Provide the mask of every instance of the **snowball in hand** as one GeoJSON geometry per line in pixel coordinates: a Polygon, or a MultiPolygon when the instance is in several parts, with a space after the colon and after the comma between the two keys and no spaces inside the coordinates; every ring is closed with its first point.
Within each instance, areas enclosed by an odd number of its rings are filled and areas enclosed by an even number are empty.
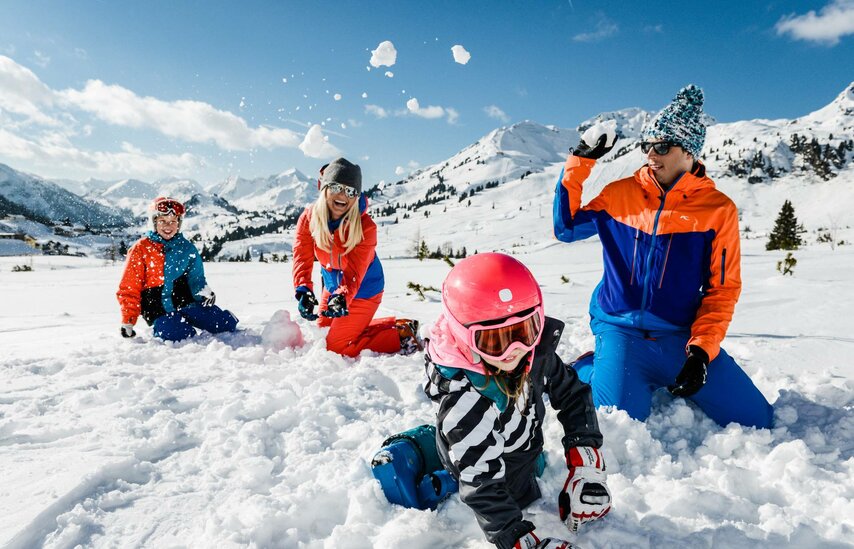
{"type": "Polygon", "coordinates": [[[599,137],[604,133],[606,136],[606,147],[612,147],[616,138],[616,121],[612,120],[604,122],[599,122],[590,127],[582,134],[581,138],[589,147],[595,147],[599,137]]]}
{"type": "Polygon", "coordinates": [[[273,315],[271,319],[264,328],[261,336],[264,347],[277,351],[287,348],[296,348],[304,345],[304,339],[298,324],[291,319],[290,314],[287,310],[278,310],[273,315]]]}

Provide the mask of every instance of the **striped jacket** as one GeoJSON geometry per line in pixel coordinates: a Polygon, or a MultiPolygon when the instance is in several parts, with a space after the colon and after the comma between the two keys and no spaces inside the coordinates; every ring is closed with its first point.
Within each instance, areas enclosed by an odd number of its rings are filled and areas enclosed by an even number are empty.
{"type": "Polygon", "coordinates": [[[197,293],[207,286],[201,256],[193,244],[179,233],[169,240],[164,240],[155,231],[150,231],[130,248],[117,295],[122,314],[122,323],[135,324],[140,314],[150,326],[161,316],[201,300],[197,293]]]}
{"type": "Polygon", "coordinates": [[[582,187],[596,161],[569,155],[557,185],[554,203],[554,232],[559,241],[570,242],[598,234],[603,248],[604,274],[591,299],[590,314],[595,321],[647,331],[690,331],[688,344],[703,348],[712,360],[716,357],[730,322],[741,290],[738,209],[728,197],[716,189],[713,181],[706,176],[704,164],[697,162],[691,173],[686,173],[665,192],[645,165],[632,176],[610,183],[586,206],[581,206],[582,187]]]}
{"type": "MultiPolygon", "coordinates": [[[[461,500],[472,508],[488,540],[500,547],[511,547],[519,537],[532,530],[534,525],[523,520],[521,508],[531,501],[519,502],[510,495],[508,485],[517,481],[518,474],[531,474],[532,465],[543,449],[542,423],[545,416],[544,394],[548,394],[564,432],[562,443],[565,452],[576,446],[602,447],[602,440],[589,386],[579,381],[573,368],[564,364],[555,351],[565,324],[547,316],[542,339],[535,349],[524,410],[511,401],[492,384],[484,388],[485,377],[470,370],[447,367],[433,362],[430,349],[455,345],[449,338],[438,342],[434,331],[428,345],[424,391],[439,406],[437,414],[437,447],[444,466],[459,480],[461,500]]],[[[537,499],[540,493],[534,484],[537,499]]]]}

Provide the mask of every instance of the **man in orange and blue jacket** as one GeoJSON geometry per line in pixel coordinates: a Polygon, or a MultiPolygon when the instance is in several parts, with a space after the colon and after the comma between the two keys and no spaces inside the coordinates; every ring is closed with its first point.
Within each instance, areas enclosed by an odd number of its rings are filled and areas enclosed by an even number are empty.
{"type": "Polygon", "coordinates": [[[643,128],[641,148],[648,162],[630,177],[609,183],[588,205],[581,206],[582,186],[597,160],[612,150],[614,138],[601,131],[570,153],[557,186],[554,204],[554,229],[556,238],[567,243],[598,234],[603,246],[604,274],[590,302],[591,328],[595,337],[595,352],[574,364],[581,379],[591,385],[596,406],[616,406],[640,421],[649,417],[653,391],[666,386],[674,396],[689,398],[721,426],[732,422],[768,429],[774,416],[772,407],[743,370],[721,347],[741,290],[738,212],[733,202],[716,188],[698,157],[706,137],[702,118],[703,93],[691,84],[643,128]]]}

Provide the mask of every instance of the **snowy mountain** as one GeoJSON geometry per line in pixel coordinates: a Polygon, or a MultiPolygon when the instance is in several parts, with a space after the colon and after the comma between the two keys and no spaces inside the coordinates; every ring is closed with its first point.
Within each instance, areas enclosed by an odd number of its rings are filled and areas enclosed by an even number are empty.
{"type": "Polygon", "coordinates": [[[805,116],[791,120],[753,120],[713,125],[709,127],[703,154],[710,168],[727,175],[746,177],[752,184],[779,178],[789,174],[805,175],[810,180],[830,180],[851,164],[854,153],[854,82],[835,99],[826,106],[805,116]]]}
{"type": "Polygon", "coordinates": [[[290,204],[303,204],[314,201],[317,196],[316,179],[305,175],[296,169],[289,169],[277,175],[250,179],[234,176],[207,188],[208,192],[219,196],[245,210],[262,211],[266,210],[279,209],[290,204]]]}
{"type": "Polygon", "coordinates": [[[86,225],[95,228],[114,226],[126,226],[131,220],[125,213],[83,198],[52,183],[31,175],[20,172],[0,163],[0,213],[15,213],[37,221],[52,222],[68,221],[72,224],[86,225]]]}

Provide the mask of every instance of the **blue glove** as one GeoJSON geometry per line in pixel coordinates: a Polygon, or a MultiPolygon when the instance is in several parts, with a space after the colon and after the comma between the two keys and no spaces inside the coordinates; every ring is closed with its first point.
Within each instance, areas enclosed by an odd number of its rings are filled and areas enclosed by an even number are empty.
{"type": "Polygon", "coordinates": [[[314,309],[319,303],[312,291],[305,287],[301,286],[297,288],[295,297],[298,301],[298,309],[301,316],[305,319],[313,321],[318,319],[318,315],[314,313],[314,309]]]}
{"type": "Polygon", "coordinates": [[[347,307],[346,298],[340,294],[334,294],[330,296],[327,305],[327,309],[320,313],[324,316],[331,318],[336,318],[345,316],[349,314],[347,307]]]}

